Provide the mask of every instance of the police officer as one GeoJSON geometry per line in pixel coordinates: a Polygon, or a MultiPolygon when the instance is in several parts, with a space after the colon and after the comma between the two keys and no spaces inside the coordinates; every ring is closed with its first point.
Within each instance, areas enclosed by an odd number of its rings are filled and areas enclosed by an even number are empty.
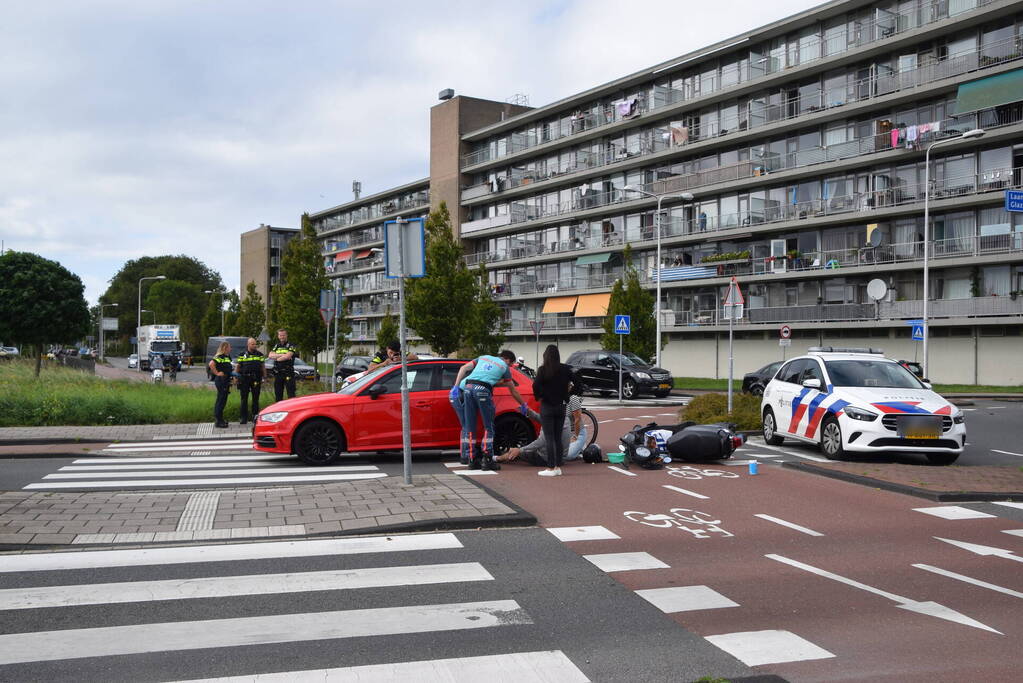
{"type": "Polygon", "coordinates": [[[247,349],[236,360],[236,371],[238,375],[238,387],[241,399],[241,413],[240,424],[247,424],[250,414],[254,423],[259,411],[259,400],[262,381],[266,378],[265,356],[257,349],[257,341],[250,337],[247,341],[247,349]],[[251,414],[249,410],[249,396],[251,392],[251,414]]]}
{"type": "Polygon", "coordinates": [[[228,399],[232,369],[232,361],[230,357],[230,344],[225,341],[219,345],[216,356],[209,362],[208,367],[213,377],[217,395],[214,406],[215,428],[227,428],[228,424],[224,419],[223,411],[228,399]]]}
{"type": "Polygon", "coordinates": [[[295,346],[288,341],[288,333],[284,328],[277,331],[278,341],[267,356],[275,361],[274,370],[275,378],[274,385],[275,401],[283,401],[285,388],[289,397],[294,398],[296,394],[296,382],[294,372],[294,360],[297,350],[295,346]]]}

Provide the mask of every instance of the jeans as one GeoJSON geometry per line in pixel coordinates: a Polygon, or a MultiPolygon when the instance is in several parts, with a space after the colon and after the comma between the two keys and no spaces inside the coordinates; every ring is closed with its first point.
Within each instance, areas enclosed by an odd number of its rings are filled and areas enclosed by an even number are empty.
{"type": "Polygon", "coordinates": [[[580,458],[582,451],[586,446],[588,438],[587,427],[582,425],[578,436],[573,440],[569,446],[568,451],[564,458],[565,461],[571,461],[580,458]]]}
{"type": "Polygon", "coordinates": [[[560,467],[564,458],[565,448],[561,438],[566,416],[567,408],[564,404],[552,405],[541,401],[540,411],[542,432],[545,440],[547,455],[547,466],[551,468],[560,467]]]}
{"type": "Polygon", "coordinates": [[[214,413],[215,421],[219,423],[225,422],[223,415],[224,409],[226,405],[230,388],[230,378],[217,376],[214,381],[217,394],[214,406],[214,413]]]}
{"type": "Polygon", "coordinates": [[[460,460],[461,464],[469,464],[474,439],[473,430],[469,427],[465,417],[465,413],[466,397],[464,391],[459,394],[458,399],[452,398],[449,394],[449,401],[460,423],[460,460]]]}
{"type": "Polygon", "coordinates": [[[240,420],[243,422],[249,421],[250,415],[253,421],[259,412],[259,407],[261,387],[261,382],[259,378],[252,378],[243,376],[239,378],[238,388],[241,400],[240,420]],[[249,412],[249,395],[251,392],[251,412],[249,412]]]}
{"type": "Polygon", "coordinates": [[[463,429],[469,433],[469,460],[471,464],[481,457],[485,459],[494,457],[494,425],[495,409],[491,387],[477,384],[467,384],[463,391],[464,406],[463,411],[463,429]],[[478,415],[483,421],[483,435],[479,441],[480,445],[478,453],[474,447],[473,435],[476,429],[478,415]]]}

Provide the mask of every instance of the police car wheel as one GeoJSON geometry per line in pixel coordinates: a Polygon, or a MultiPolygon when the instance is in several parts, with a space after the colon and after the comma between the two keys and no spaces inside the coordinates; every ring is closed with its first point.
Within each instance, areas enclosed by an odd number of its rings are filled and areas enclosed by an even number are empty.
{"type": "Polygon", "coordinates": [[[777,435],[777,426],[775,417],[771,409],[767,408],[764,413],[762,422],[763,428],[762,430],[765,443],[776,446],[781,445],[784,441],[783,437],[777,435]]]}
{"type": "Polygon", "coordinates": [[[832,417],[828,417],[821,427],[821,437],[820,446],[823,453],[828,459],[835,460],[842,460],[844,457],[841,429],[837,420],[832,417]]]}
{"type": "Polygon", "coordinates": [[[328,465],[337,461],[346,447],[344,436],[337,425],[327,419],[313,419],[301,426],[295,436],[294,449],[300,460],[311,465],[328,465]]]}

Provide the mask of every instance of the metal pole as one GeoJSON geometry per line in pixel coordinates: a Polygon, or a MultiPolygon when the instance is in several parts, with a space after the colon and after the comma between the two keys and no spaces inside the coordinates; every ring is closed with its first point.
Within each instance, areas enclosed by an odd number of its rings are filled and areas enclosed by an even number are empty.
{"type": "Polygon", "coordinates": [[[336,392],[336,369],[337,365],[338,337],[338,333],[339,319],[341,310],[340,297],[339,279],[335,279],[334,286],[335,302],[334,335],[334,353],[331,371],[331,381],[332,391],[336,392]]]}
{"type": "Polygon", "coordinates": [[[403,234],[405,221],[400,216],[396,220],[396,229],[398,233],[398,285],[400,318],[399,323],[401,366],[401,402],[404,482],[407,486],[412,484],[409,394],[407,380],[407,342],[404,291],[404,280],[405,274],[403,234]]]}
{"type": "Polygon", "coordinates": [[[622,368],[621,357],[623,353],[623,335],[619,334],[619,344],[620,348],[619,351],[620,355],[617,360],[618,364],[618,403],[622,404],[622,368]]]}
{"type": "Polygon", "coordinates": [[[661,367],[661,271],[662,267],[661,252],[661,211],[662,201],[666,195],[660,195],[657,200],[657,206],[655,218],[656,240],[656,266],[657,270],[656,293],[655,311],[656,321],[656,343],[655,366],[659,368],[661,367]]]}
{"type": "Polygon", "coordinates": [[[141,358],[139,352],[140,348],[139,343],[139,329],[141,326],[141,289],[142,283],[145,278],[140,278],[138,285],[138,304],[137,317],[135,353],[137,360],[136,368],[137,372],[141,373],[141,358]]]}
{"type": "Polygon", "coordinates": [[[539,347],[540,325],[539,320],[536,320],[534,329],[535,335],[535,360],[534,369],[538,369],[540,364],[539,347]]]}
{"type": "Polygon", "coordinates": [[[727,404],[727,410],[730,416],[733,409],[733,367],[734,363],[733,348],[733,326],[735,315],[735,305],[733,304],[729,313],[729,362],[728,381],[727,404]]]}
{"type": "Polygon", "coordinates": [[[221,320],[221,334],[222,338],[225,334],[224,315],[223,302],[224,304],[224,292],[225,291],[221,290],[220,295],[221,320]]]}
{"type": "Polygon", "coordinates": [[[924,206],[923,249],[923,301],[922,324],[923,337],[922,341],[923,349],[923,363],[922,374],[924,378],[928,378],[928,340],[929,336],[928,313],[929,283],[929,173],[930,166],[929,161],[930,150],[941,141],[930,144],[925,153],[925,183],[924,206]]]}

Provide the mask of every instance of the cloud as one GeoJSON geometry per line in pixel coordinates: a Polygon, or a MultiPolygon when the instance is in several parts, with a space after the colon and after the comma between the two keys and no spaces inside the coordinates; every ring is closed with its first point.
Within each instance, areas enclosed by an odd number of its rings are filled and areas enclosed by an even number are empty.
{"type": "Polygon", "coordinates": [[[677,1],[527,0],[514,5],[463,1],[363,3],[302,0],[284,5],[263,0],[199,1],[57,0],[6,6],[0,36],[6,54],[0,68],[0,231],[6,248],[33,251],[59,261],[81,277],[93,302],[126,259],[169,253],[193,255],[221,273],[228,287],[238,287],[239,234],[262,223],[295,227],[303,211],[316,211],[349,200],[351,180],[360,179],[367,194],[427,176],[429,111],[440,89],[453,86],[459,94],[502,100],[522,91],[536,107],[798,11],[803,3],[729,0],[701,13],[677,1]]]}

